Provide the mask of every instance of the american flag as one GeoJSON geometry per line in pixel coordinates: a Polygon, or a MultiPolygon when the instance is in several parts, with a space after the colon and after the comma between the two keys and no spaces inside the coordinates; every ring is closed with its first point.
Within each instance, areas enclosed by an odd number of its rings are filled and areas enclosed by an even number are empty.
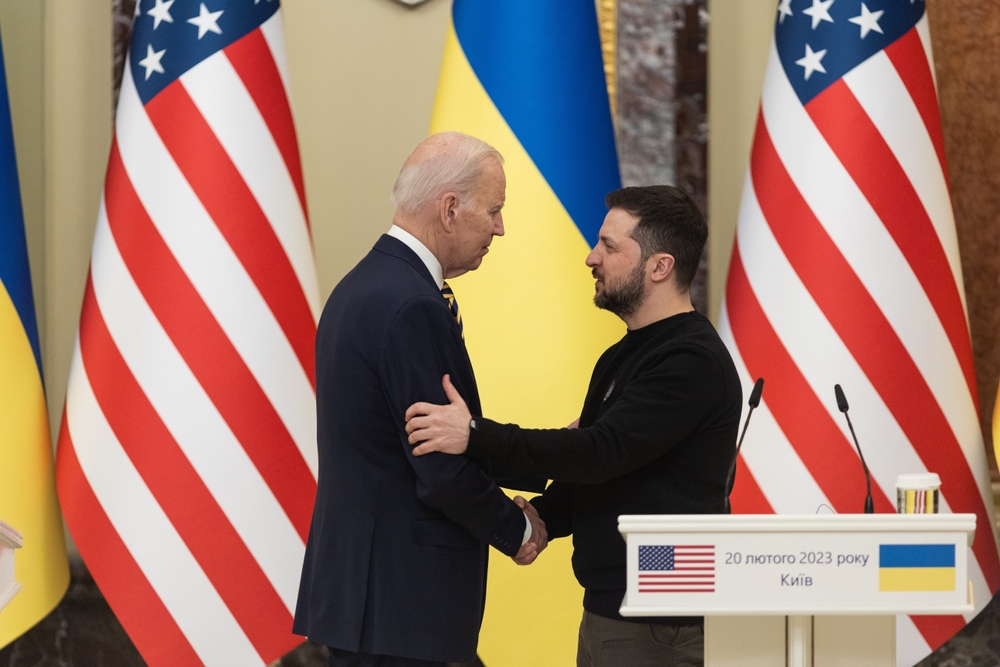
{"type": "Polygon", "coordinates": [[[640,593],[715,592],[715,545],[639,545],[638,550],[638,589],[640,593]]]}
{"type": "MultiPolygon", "coordinates": [[[[873,477],[875,511],[894,512],[894,485],[897,474],[931,471],[942,476],[941,511],[976,513],[978,521],[970,569],[978,609],[990,600],[1000,581],[990,483],[977,412],[978,401],[957,240],[950,199],[927,16],[921,0],[780,0],[719,327],[748,388],[756,377],[766,378],[768,391],[743,447],[732,504],[736,512],[813,513],[824,504],[841,513],[861,512],[865,494],[862,470],[845,421],[837,409],[833,386],[841,383],[853,406],[851,415],[873,477]]],[[[900,664],[913,663],[949,638],[972,616],[900,617],[897,631],[900,664]]]]}
{"type": "Polygon", "coordinates": [[[59,442],[57,484],[66,520],[90,572],[148,665],[265,665],[302,641],[291,634],[292,614],[316,486],[313,344],[319,300],[297,142],[290,110],[280,11],[276,0],[139,0],[124,76],[59,442]]]}

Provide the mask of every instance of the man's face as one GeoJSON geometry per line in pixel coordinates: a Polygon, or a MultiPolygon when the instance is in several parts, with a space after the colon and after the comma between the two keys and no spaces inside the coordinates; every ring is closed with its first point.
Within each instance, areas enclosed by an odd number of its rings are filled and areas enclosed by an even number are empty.
{"type": "Polygon", "coordinates": [[[641,307],[645,297],[646,264],[642,259],[639,245],[630,234],[638,222],[638,218],[621,209],[610,209],[599,232],[599,242],[587,257],[586,263],[596,280],[594,302],[597,307],[610,311],[623,318],[629,317],[641,307]]]}
{"type": "Polygon", "coordinates": [[[504,236],[503,220],[501,212],[505,202],[505,190],[506,182],[504,170],[499,162],[491,159],[484,166],[475,190],[468,200],[458,206],[457,211],[452,249],[453,262],[445,278],[454,277],[478,268],[487,252],[494,236],[504,236]]]}

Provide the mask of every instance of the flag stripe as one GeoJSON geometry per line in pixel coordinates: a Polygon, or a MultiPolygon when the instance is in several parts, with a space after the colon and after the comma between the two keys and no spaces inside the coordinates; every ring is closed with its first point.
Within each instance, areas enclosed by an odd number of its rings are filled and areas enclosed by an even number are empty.
{"type": "MultiPolygon", "coordinates": [[[[268,47],[281,81],[282,86],[280,91],[289,101],[291,97],[291,91],[281,14],[279,10],[260,26],[260,30],[268,47]]],[[[279,94],[277,90],[266,94],[279,94]]],[[[296,146],[296,151],[300,150],[296,146]]]]}
{"type": "MultiPolygon", "coordinates": [[[[272,228],[249,188],[216,135],[208,125],[182,84],[186,80],[182,78],[166,88],[145,106],[155,129],[185,178],[249,275],[281,327],[313,389],[315,388],[313,344],[309,334],[315,322],[297,277],[272,228]]],[[[209,64],[210,59],[200,64],[199,68],[209,64]]]]}
{"type": "Polygon", "coordinates": [[[149,667],[171,667],[180,664],[196,667],[203,663],[151,586],[115,529],[87,481],[76,455],[64,412],[61,431],[62,435],[58,456],[58,487],[61,498],[73,500],[62,505],[67,521],[76,528],[75,542],[82,553],[93,554],[100,557],[86,558],[87,567],[92,576],[101,583],[101,589],[112,610],[149,667]]]}
{"type": "MultiPolygon", "coordinates": [[[[852,399],[865,406],[865,411],[855,412],[854,421],[861,434],[877,432],[881,434],[879,447],[867,449],[867,461],[874,480],[883,489],[892,489],[900,469],[916,472],[926,469],[876,390],[804,286],[771,232],[757,201],[753,181],[748,181],[744,187],[741,219],[747,224],[741,224],[738,231],[740,258],[754,296],[788,354],[839,428],[845,441],[854,442],[846,421],[836,408],[832,393],[833,386],[839,383],[848,388],[852,399]]],[[[859,475],[862,469],[852,449],[851,455],[839,462],[847,474],[859,475]]],[[[767,445],[754,438],[752,453],[759,448],[770,447],[776,435],[759,432],[767,445]]],[[[798,479],[799,475],[782,475],[781,488],[788,486],[789,478],[798,479]]],[[[828,500],[824,498],[808,508],[809,512],[828,500]]],[[[805,445],[814,447],[818,444],[809,439],[805,445]]],[[[782,393],[783,387],[776,383],[775,391],[782,393]]],[[[961,387],[961,377],[957,373],[954,377],[961,387]]],[[[803,511],[799,506],[785,511],[803,511]]],[[[942,333],[940,343],[947,345],[942,333]]],[[[811,476],[803,470],[805,477],[811,480],[811,476]]],[[[785,463],[783,470],[792,471],[785,463]]]]}
{"type": "Polygon", "coordinates": [[[900,76],[923,121],[926,130],[933,144],[941,171],[947,182],[948,174],[947,165],[941,120],[933,74],[918,32],[915,28],[886,48],[885,52],[900,76]]]}
{"type": "Polygon", "coordinates": [[[806,108],[817,127],[863,193],[903,253],[932,304],[960,361],[971,396],[975,394],[975,371],[972,364],[971,347],[962,304],[950,266],[939,242],[936,231],[913,186],[879,132],[849,89],[845,79],[841,79],[815,98],[806,108]]]}
{"type": "MultiPolygon", "coordinates": [[[[876,486],[890,491],[898,472],[936,471],[942,477],[941,511],[974,512],[981,527],[970,550],[968,575],[981,610],[1000,580],[986,464],[978,422],[977,393],[954,216],[949,199],[947,170],[926,11],[923,5],[901,2],[870,15],[882,23],[875,33],[852,26],[856,11],[838,2],[821,31],[800,11],[776,21],[728,283],[719,326],[745,386],[757,375],[767,376],[769,388],[741,456],[768,503],[778,512],[814,511],[792,501],[786,487],[800,486],[799,494],[822,495],[829,487],[812,464],[800,471],[797,461],[811,448],[828,448],[830,476],[862,481],[848,425],[833,405],[832,386],[841,383],[857,406],[851,415],[876,486]],[[793,430],[787,405],[805,402],[807,415],[828,427],[793,430]]],[[[916,664],[973,617],[899,617],[897,651],[902,664],[916,664]]],[[[875,503],[891,511],[888,494],[879,492],[875,503]]]]}
{"type": "Polygon", "coordinates": [[[735,482],[731,496],[732,514],[770,514],[775,512],[747,466],[742,453],[737,460],[735,482]]]}
{"type": "MultiPolygon", "coordinates": [[[[763,115],[776,149],[796,187],[887,319],[931,386],[951,425],[974,429],[959,434],[978,440],[974,408],[968,400],[962,403],[963,390],[945,389],[965,385],[961,367],[939,319],[911,267],[880,219],[798,101],[787,78],[780,72],[769,79],[762,103],[763,115]]],[[[799,363],[826,365],[811,352],[806,356],[793,355],[799,363]]],[[[840,339],[832,331],[826,345],[840,339]]],[[[755,227],[767,227],[762,215],[755,227]]],[[[887,481],[890,485],[896,476],[894,471],[887,481]]],[[[885,422],[887,428],[893,428],[894,421],[885,422]]],[[[772,62],[778,57],[772,53],[772,62]]],[[[800,330],[792,324],[791,330],[800,330]]]]}
{"type": "Polygon", "coordinates": [[[291,110],[287,96],[273,93],[284,89],[280,72],[261,30],[257,29],[223,50],[241,79],[273,136],[295,188],[308,229],[307,205],[299,151],[291,110]]]}
{"type": "Polygon", "coordinates": [[[316,488],[314,344],[319,298],[299,154],[287,95],[288,83],[278,2],[254,3],[219,0],[207,22],[194,28],[175,13],[175,22],[138,12],[120,94],[111,151],[67,396],[57,476],[68,523],[100,588],[149,665],[265,666],[302,642],[290,630],[316,488]]]}
{"type": "Polygon", "coordinates": [[[109,223],[126,264],[138,287],[175,345],[271,489],[304,542],[308,533],[315,481],[280,419],[241,358],[160,236],[131,186],[115,141],[109,162],[106,195],[109,223]],[[301,489],[311,489],[308,497],[301,489]]]}
{"type": "Polygon", "coordinates": [[[915,665],[928,655],[931,650],[930,646],[915,622],[916,616],[896,615],[896,665],[915,665]]]}
{"type": "Polygon", "coordinates": [[[208,664],[225,664],[263,665],[262,661],[231,613],[201,569],[124,452],[96,402],[78,345],[75,353],[66,407],[67,423],[81,468],[98,501],[135,561],[201,660],[208,664]]]}
{"type": "MultiPolygon", "coordinates": [[[[798,189],[890,323],[925,378],[960,441],[969,445],[964,452],[970,467],[979,470],[981,454],[978,420],[955,353],[933,308],[903,255],[855,184],[800,105],[772,50],[775,76],[769,76],[762,101],[763,114],[778,153],[798,189]]],[[[784,282],[770,280],[771,288],[763,292],[773,296],[765,309],[771,318],[779,305],[787,314],[787,327],[778,333],[787,343],[801,342],[793,355],[800,367],[813,366],[824,370],[827,380],[832,369],[854,368],[855,360],[846,349],[837,361],[826,358],[832,349],[844,346],[834,330],[820,342],[816,334],[823,334],[828,324],[822,314],[807,325],[796,313],[816,308],[812,298],[806,295],[794,308],[788,306],[786,281],[800,282],[792,269],[784,282]]],[[[898,424],[887,408],[884,417],[871,420],[872,431],[884,434],[882,440],[893,448],[892,454],[884,447],[868,452],[874,464],[880,456],[888,465],[879,476],[877,464],[872,467],[887,488],[891,486],[899,469],[917,471],[925,465],[912,466],[911,446],[898,424]]],[[[740,225],[739,235],[768,233],[764,214],[757,215],[757,199],[744,197],[748,225],[740,225]]],[[[852,395],[856,395],[855,384],[867,391],[869,380],[860,368],[850,377],[831,380],[838,383],[850,378],[852,395]]],[[[984,504],[992,502],[985,476],[978,483],[984,504]]],[[[754,273],[754,283],[770,277],[771,268],[754,273]]],[[[749,255],[755,257],[761,249],[757,244],[749,255]]],[[[866,400],[877,396],[873,388],[866,400]]]]}
{"type": "Polygon", "coordinates": [[[284,424],[315,477],[316,463],[314,390],[286,336],[240,261],[176,165],[140,103],[127,67],[119,101],[120,120],[116,132],[120,160],[148,218],[172,254],[171,263],[178,266],[195,289],[231,346],[236,350],[284,424]]]}
{"type": "MultiPolygon", "coordinates": [[[[771,413],[765,397],[754,414],[754,424],[741,451],[740,458],[759,485],[766,501],[777,513],[813,513],[823,505],[829,505],[829,501],[817,484],[771,413]]],[[[743,381],[745,395],[749,393],[753,381],[734,338],[728,308],[724,302],[720,320],[720,335],[729,347],[732,358],[743,381]]],[[[727,285],[727,302],[737,294],[727,285]]],[[[734,249],[734,256],[741,250],[738,244],[734,249]]],[[[749,285],[751,295],[755,298],[753,287],[749,285]]]]}
{"type": "MultiPolygon", "coordinates": [[[[734,252],[730,268],[728,310],[740,350],[751,376],[763,376],[765,369],[769,380],[784,390],[768,396],[768,408],[828,500],[839,513],[857,511],[866,495],[863,475],[846,475],[837,464],[838,460],[857,458],[852,446],[845,438],[781,342],[756,299],[752,296],[738,247],[734,252]]],[[[880,511],[891,511],[893,506],[887,497],[876,489],[872,494],[880,511]]]]}
{"type": "Polygon", "coordinates": [[[180,77],[185,89],[250,191],[270,225],[299,283],[298,288],[303,292],[314,326],[319,314],[318,293],[308,221],[273,131],[230,60],[220,51],[180,77]]]}
{"type": "Polygon", "coordinates": [[[935,650],[951,638],[965,626],[965,621],[961,615],[927,615],[919,616],[915,615],[911,617],[914,623],[927,642],[931,650],[935,650]]]}
{"type": "Polygon", "coordinates": [[[94,395],[113,432],[150,491],[244,631],[261,654],[281,653],[297,643],[289,635],[291,615],[213,498],[148,401],[117,349],[106,326],[94,293],[92,280],[87,281],[84,299],[85,325],[80,328],[80,347],[84,365],[100,366],[101,372],[90,377],[94,395]],[[284,618],[283,625],[275,625],[273,619],[284,618]]]}
{"type": "MultiPolygon", "coordinates": [[[[977,486],[954,434],[933,395],[897,336],[862,283],[844,259],[796,188],[777,154],[761,116],[750,161],[754,183],[767,183],[766,189],[757,189],[758,201],[776,239],[815,301],[871,381],[928,468],[937,471],[942,477],[942,484],[957,501],[951,504],[959,512],[975,512],[980,522],[989,525],[977,486]]],[[[974,549],[979,556],[992,587],[1000,580],[1000,574],[993,540],[985,541],[983,531],[977,531],[974,549]]]]}
{"type": "MultiPolygon", "coordinates": [[[[956,432],[960,433],[963,425],[978,423],[975,377],[970,340],[964,313],[964,301],[959,286],[962,278],[956,231],[944,175],[938,168],[933,146],[920,118],[902,82],[887,56],[879,54],[843,78],[849,88],[912,185],[930,219],[934,230],[926,230],[929,245],[941,260],[939,269],[952,274],[933,276],[938,282],[951,286],[938,291],[942,294],[949,293],[950,315],[925,298],[923,286],[906,288],[920,293],[919,307],[914,308],[912,299],[900,304],[897,293],[890,297],[873,294],[931,387],[935,389],[935,396],[956,432]],[[940,387],[960,387],[963,382],[967,390],[940,391],[940,387]],[[949,315],[951,331],[942,322],[945,315],[949,315]]],[[[881,169],[866,171],[874,181],[868,186],[879,190],[887,185],[881,181],[881,169]]],[[[860,275],[859,266],[842,243],[838,244],[860,275]]],[[[910,265],[902,272],[916,280],[920,279],[910,265]]],[[[978,439],[978,427],[972,437],[978,439]]]]}
{"type": "MultiPolygon", "coordinates": [[[[937,245],[936,251],[945,257],[960,305],[964,309],[961,263],[957,245],[957,236],[945,172],[941,168],[933,141],[916,104],[894,64],[886,54],[880,52],[845,76],[844,81],[889,148],[913,187],[932,224],[936,236],[928,239],[929,246],[937,245]]],[[[959,326],[967,328],[963,310],[959,326]]]]}
{"type": "Polygon", "coordinates": [[[92,279],[101,315],[119,352],[147,398],[164,424],[264,571],[290,610],[297,598],[298,572],[304,553],[304,543],[268,486],[155,317],[128,271],[112,236],[102,201],[95,237],[92,279]]]}

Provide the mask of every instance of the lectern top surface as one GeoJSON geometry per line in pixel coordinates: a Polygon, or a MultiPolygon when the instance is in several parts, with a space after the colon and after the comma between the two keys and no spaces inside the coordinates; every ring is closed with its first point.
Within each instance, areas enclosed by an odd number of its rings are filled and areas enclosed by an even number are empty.
{"type": "Polygon", "coordinates": [[[787,515],[620,515],[619,520],[619,531],[623,533],[678,532],[688,533],[745,532],[893,532],[952,531],[970,533],[970,542],[976,527],[976,516],[972,514],[858,514],[787,515]]]}
{"type": "Polygon", "coordinates": [[[23,537],[17,530],[0,520],[0,541],[9,548],[21,548],[23,541],[23,537]]]}

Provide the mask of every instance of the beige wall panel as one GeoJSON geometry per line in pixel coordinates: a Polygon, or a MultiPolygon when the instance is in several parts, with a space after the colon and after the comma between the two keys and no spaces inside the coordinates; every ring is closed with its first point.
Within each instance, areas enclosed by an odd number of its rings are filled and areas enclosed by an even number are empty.
{"type": "Polygon", "coordinates": [[[896,665],[896,616],[815,616],[813,630],[813,667],[880,667],[896,665]]]}
{"type": "Polygon", "coordinates": [[[729,265],[740,201],[758,109],[768,49],[772,39],[776,3],[772,0],[709,0],[708,59],[708,109],[710,137],[708,155],[708,219],[710,227],[709,248],[709,315],[717,323],[729,265]]]}
{"type": "Polygon", "coordinates": [[[111,59],[111,3],[107,0],[49,0],[44,3],[45,19],[44,48],[44,165],[45,327],[42,343],[50,418],[55,436],[62,410],[105,171],[112,132],[111,59]]]}
{"type": "Polygon", "coordinates": [[[786,616],[711,616],[705,618],[705,667],[786,667],[786,616]]]}
{"type": "Polygon", "coordinates": [[[450,12],[450,1],[434,0],[412,9],[392,0],[339,1],[319,0],[286,0],[283,4],[293,107],[302,154],[321,293],[323,301],[339,279],[368,251],[380,234],[389,228],[392,210],[387,200],[400,165],[415,145],[427,135],[450,12]]]}

